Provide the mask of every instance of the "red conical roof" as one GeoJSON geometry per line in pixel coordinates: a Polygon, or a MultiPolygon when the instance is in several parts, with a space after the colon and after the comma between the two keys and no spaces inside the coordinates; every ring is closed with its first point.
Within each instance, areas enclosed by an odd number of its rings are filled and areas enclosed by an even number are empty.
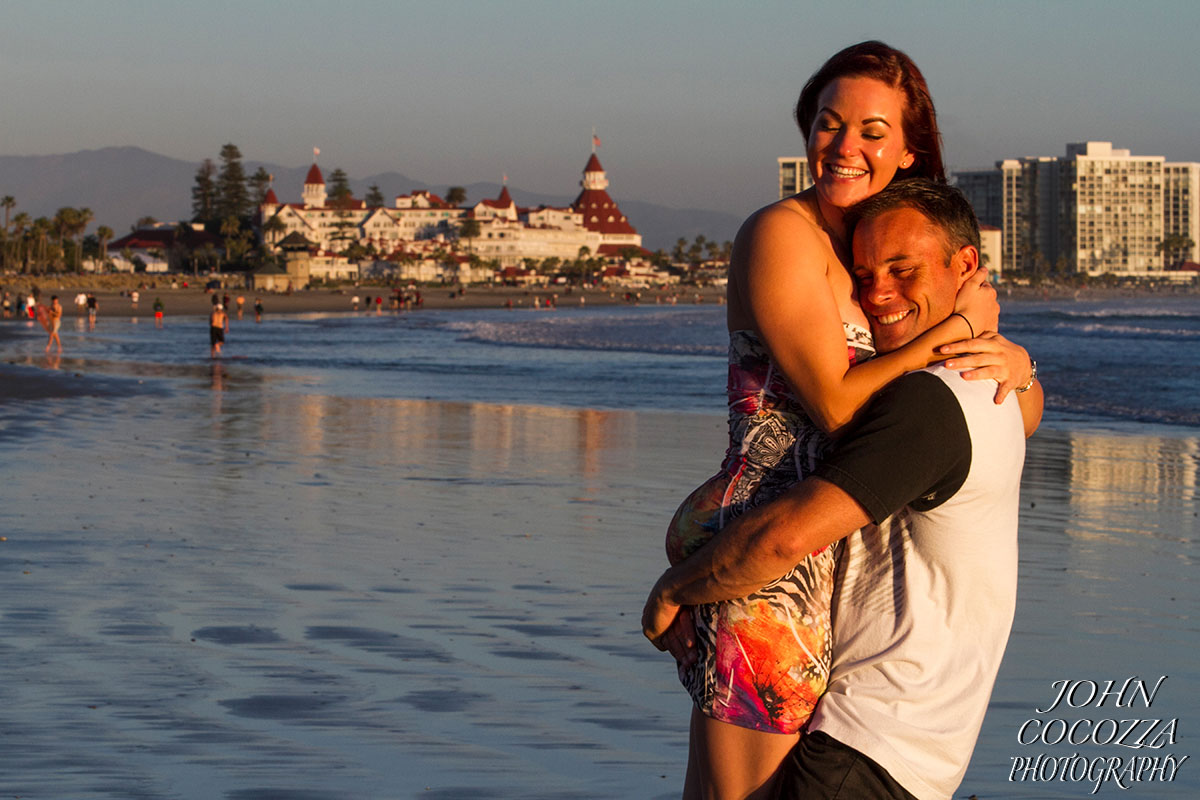
{"type": "Polygon", "coordinates": [[[514,205],[514,202],[510,195],[506,185],[501,188],[502,189],[502,190],[496,201],[498,206],[505,207],[510,205],[514,205]]]}
{"type": "Polygon", "coordinates": [[[585,229],[605,234],[636,234],[636,230],[620,210],[617,204],[603,188],[588,188],[588,186],[604,186],[608,183],[604,178],[588,180],[588,174],[605,173],[594,151],[584,169],[584,188],[571,205],[572,210],[583,215],[585,229]]]}
{"type": "Polygon", "coordinates": [[[269,188],[265,196],[264,201],[265,204],[278,205],[279,203],[276,195],[273,190],[273,188],[269,188]]]}
{"type": "Polygon", "coordinates": [[[305,185],[316,184],[324,185],[325,183],[322,173],[315,162],[310,169],[305,180],[305,185]]]}

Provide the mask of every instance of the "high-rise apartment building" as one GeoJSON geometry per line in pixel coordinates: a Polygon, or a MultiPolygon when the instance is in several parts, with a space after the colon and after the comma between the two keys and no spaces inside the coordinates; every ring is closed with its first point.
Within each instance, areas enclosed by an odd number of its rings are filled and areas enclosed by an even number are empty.
{"type": "Polygon", "coordinates": [[[1163,270],[1163,261],[1158,247],[1163,238],[1163,165],[1166,159],[1161,156],[1132,156],[1129,150],[1113,148],[1110,142],[1088,142],[1068,145],[1065,159],[1060,162],[1063,213],[1059,251],[1067,270],[1098,274],[1107,272],[1143,274],[1163,270]]]}
{"type": "Polygon", "coordinates": [[[1164,263],[1168,268],[1176,267],[1186,261],[1200,263],[1200,209],[1197,205],[1200,200],[1200,162],[1168,162],[1163,165],[1164,209],[1164,263]]]}
{"type": "Polygon", "coordinates": [[[1164,156],[1132,156],[1129,150],[1114,148],[1110,142],[1069,143],[1064,157],[1013,158],[997,162],[995,169],[955,173],[955,180],[972,203],[982,223],[999,226],[1003,232],[1003,268],[1021,271],[1105,273],[1149,275],[1187,259],[1165,259],[1162,246],[1166,234],[1176,231],[1195,242],[1199,237],[1186,234],[1200,222],[1196,212],[1198,170],[1187,164],[1165,166],[1164,156]]]}
{"type": "Polygon", "coordinates": [[[813,184],[806,157],[779,157],[777,161],[779,166],[779,199],[790,196],[804,190],[813,184]]]}

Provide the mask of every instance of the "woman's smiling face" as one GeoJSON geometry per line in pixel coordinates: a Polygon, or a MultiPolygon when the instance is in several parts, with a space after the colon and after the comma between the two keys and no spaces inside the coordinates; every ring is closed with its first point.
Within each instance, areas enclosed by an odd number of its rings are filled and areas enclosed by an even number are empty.
{"type": "Polygon", "coordinates": [[[807,154],[811,172],[821,201],[835,208],[844,209],[878,192],[890,183],[898,170],[912,166],[914,155],[906,148],[903,131],[904,93],[874,78],[851,76],[832,80],[819,95],[816,114],[808,141],[807,154]]]}

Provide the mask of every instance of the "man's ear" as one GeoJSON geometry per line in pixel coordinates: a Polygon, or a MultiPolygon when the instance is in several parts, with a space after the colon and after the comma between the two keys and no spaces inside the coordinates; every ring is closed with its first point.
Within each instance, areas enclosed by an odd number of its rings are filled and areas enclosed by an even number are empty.
{"type": "Polygon", "coordinates": [[[951,259],[951,267],[954,271],[955,277],[959,287],[979,268],[980,263],[979,250],[972,245],[963,245],[951,259]]]}

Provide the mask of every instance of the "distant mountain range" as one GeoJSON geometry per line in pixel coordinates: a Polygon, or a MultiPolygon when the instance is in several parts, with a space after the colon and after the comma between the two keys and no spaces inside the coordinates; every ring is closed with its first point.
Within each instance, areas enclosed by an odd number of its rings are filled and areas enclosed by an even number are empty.
{"type": "MultiPolygon", "coordinates": [[[[54,215],[60,207],[89,207],[95,216],[89,230],[103,223],[122,236],[139,218],[150,216],[162,221],[186,220],[191,214],[191,191],[199,163],[167,157],[134,147],[112,147],[60,155],[36,156],[0,156],[0,196],[11,195],[18,202],[12,213],[25,212],[34,217],[54,215]]],[[[625,214],[642,235],[645,248],[670,250],[678,238],[693,239],[700,234],[718,241],[732,240],[741,220],[728,213],[702,209],[680,209],[624,198],[618,190],[612,193],[625,214]]],[[[395,171],[350,180],[355,197],[362,198],[372,184],[378,186],[386,199],[421,189],[444,195],[447,185],[426,183],[395,171]]],[[[309,166],[289,167],[252,161],[243,162],[248,176],[262,166],[275,177],[276,192],[282,202],[297,202],[309,166]]],[[[567,206],[576,195],[549,195],[525,191],[510,185],[508,190],[518,204],[525,206],[547,205],[567,206]]],[[[499,195],[501,184],[481,182],[464,186],[470,204],[499,195]]]]}

